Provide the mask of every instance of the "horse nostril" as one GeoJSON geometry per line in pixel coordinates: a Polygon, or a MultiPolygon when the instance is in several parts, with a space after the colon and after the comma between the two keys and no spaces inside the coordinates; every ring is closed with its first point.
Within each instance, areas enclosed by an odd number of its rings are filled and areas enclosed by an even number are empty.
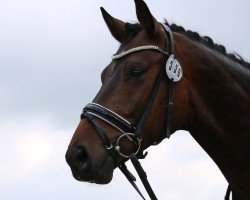
{"type": "Polygon", "coordinates": [[[72,162],[73,160],[74,165],[79,171],[83,171],[87,170],[90,166],[91,162],[91,159],[87,150],[82,146],[78,146],[73,153],[72,158],[72,162]]]}

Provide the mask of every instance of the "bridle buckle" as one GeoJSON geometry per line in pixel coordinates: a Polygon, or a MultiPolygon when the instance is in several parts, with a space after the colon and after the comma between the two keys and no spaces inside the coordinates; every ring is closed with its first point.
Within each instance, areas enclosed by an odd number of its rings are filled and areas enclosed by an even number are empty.
{"type": "Polygon", "coordinates": [[[113,149],[114,147],[111,143],[109,146],[105,145],[106,149],[109,150],[113,149]]]}

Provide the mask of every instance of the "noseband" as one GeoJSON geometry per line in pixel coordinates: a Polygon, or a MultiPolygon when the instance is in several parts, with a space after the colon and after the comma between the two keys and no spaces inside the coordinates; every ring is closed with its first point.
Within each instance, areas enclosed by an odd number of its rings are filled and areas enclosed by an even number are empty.
{"type": "Polygon", "coordinates": [[[150,109],[158,90],[162,78],[166,73],[168,77],[168,94],[167,117],[167,128],[164,138],[156,141],[154,144],[158,144],[162,139],[166,138],[170,138],[171,133],[171,129],[173,106],[172,95],[173,97],[173,84],[181,79],[182,75],[182,70],[180,65],[175,56],[173,36],[169,27],[164,24],[161,24],[165,31],[165,46],[163,50],[156,46],[150,45],[137,47],[112,56],[112,60],[118,59],[138,51],[151,50],[159,52],[164,55],[164,61],[162,64],[148,96],[144,107],[144,111],[139,119],[139,122],[135,125],[131,123],[113,111],[97,103],[90,103],[85,106],[81,115],[81,118],[87,118],[94,127],[97,133],[116,164],[143,199],[145,199],[135,183],[136,179],[128,170],[124,162],[118,164],[116,161],[117,152],[122,157],[126,159],[130,159],[136,170],[143,184],[151,199],[156,200],[157,199],[147,179],[146,174],[138,160],[143,158],[146,156],[141,148],[142,139],[140,133],[148,116],[150,109]],[[121,134],[118,138],[115,144],[111,142],[109,138],[96,119],[100,119],[114,128],[118,130],[121,134]],[[125,138],[127,138],[135,148],[135,151],[129,154],[128,155],[121,151],[120,143],[125,138]]]}

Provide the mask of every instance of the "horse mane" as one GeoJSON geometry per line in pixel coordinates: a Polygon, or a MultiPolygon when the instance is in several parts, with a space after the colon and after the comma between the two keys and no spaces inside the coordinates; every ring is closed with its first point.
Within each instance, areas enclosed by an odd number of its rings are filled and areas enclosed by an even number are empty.
{"type": "MultiPolygon", "coordinates": [[[[184,35],[189,38],[195,41],[197,41],[214,50],[220,53],[229,58],[235,62],[240,64],[250,69],[250,63],[246,62],[239,54],[235,53],[229,53],[223,45],[218,44],[214,43],[214,42],[210,37],[206,36],[200,36],[200,34],[196,32],[190,30],[186,30],[181,26],[176,25],[175,23],[171,24],[169,24],[165,19],[165,24],[168,25],[173,32],[177,32],[184,35]]],[[[125,27],[127,31],[127,39],[131,39],[133,37],[142,30],[142,27],[138,24],[133,24],[127,23],[126,22],[125,27]]]]}

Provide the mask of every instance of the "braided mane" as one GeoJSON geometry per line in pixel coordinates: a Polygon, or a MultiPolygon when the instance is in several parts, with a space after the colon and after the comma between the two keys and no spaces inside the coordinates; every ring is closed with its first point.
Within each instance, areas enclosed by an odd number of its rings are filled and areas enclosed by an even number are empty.
{"type": "MultiPolygon", "coordinates": [[[[250,63],[246,62],[239,54],[235,53],[231,53],[227,52],[226,48],[222,45],[217,44],[213,42],[213,41],[210,37],[206,36],[200,36],[200,34],[196,32],[194,32],[190,30],[186,30],[181,26],[179,26],[173,23],[173,24],[170,25],[165,19],[165,24],[168,25],[173,32],[177,32],[184,35],[189,38],[193,40],[197,41],[214,50],[215,50],[220,53],[234,61],[250,69],[250,63]]],[[[127,23],[126,22],[125,27],[127,31],[127,38],[130,39],[133,37],[142,30],[142,27],[138,24],[133,24],[127,23]]]]}

